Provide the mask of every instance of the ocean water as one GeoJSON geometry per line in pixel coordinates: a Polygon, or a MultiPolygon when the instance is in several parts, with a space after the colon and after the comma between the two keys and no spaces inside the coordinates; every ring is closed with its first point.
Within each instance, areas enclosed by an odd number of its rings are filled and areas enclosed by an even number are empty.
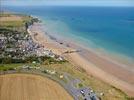
{"type": "Polygon", "coordinates": [[[63,38],[73,40],[79,44],[83,45],[83,46],[91,48],[102,49],[106,51],[125,56],[134,60],[134,7],[61,7],[43,6],[37,7],[39,6],[33,7],[13,7],[9,6],[7,7],[3,7],[3,9],[20,13],[37,16],[42,20],[45,26],[45,30],[49,32],[51,34],[58,38],[63,38]]]}

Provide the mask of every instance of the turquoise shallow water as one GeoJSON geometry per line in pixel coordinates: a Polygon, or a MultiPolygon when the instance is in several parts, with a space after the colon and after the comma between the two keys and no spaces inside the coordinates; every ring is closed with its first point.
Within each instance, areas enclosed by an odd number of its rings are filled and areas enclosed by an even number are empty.
{"type": "Polygon", "coordinates": [[[47,31],[57,37],[57,38],[64,37],[64,38],[74,40],[83,45],[87,47],[100,48],[109,52],[114,52],[131,58],[134,59],[134,8],[120,7],[69,7],[45,7],[41,6],[39,7],[35,6],[37,7],[4,7],[2,8],[17,12],[27,14],[38,16],[42,19],[45,25],[47,31]]]}

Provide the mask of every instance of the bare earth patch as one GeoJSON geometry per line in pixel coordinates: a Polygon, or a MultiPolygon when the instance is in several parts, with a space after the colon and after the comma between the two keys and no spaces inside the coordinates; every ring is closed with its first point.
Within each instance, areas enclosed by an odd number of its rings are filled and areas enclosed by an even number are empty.
{"type": "Polygon", "coordinates": [[[42,77],[37,75],[23,74],[11,74],[7,75],[1,75],[0,78],[0,100],[73,100],[72,98],[60,85],[53,81],[47,78],[42,77]]]}

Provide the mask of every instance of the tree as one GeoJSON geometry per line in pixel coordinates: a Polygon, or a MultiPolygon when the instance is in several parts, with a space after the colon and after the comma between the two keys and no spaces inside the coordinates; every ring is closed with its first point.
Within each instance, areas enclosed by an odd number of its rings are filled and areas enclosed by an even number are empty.
{"type": "Polygon", "coordinates": [[[5,58],[2,59],[2,64],[8,64],[12,63],[12,59],[9,57],[5,58]]]}

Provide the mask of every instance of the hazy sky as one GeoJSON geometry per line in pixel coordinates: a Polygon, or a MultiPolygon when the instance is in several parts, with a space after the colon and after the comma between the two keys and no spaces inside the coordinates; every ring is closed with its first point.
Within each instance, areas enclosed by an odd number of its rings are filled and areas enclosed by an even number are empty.
{"type": "Polygon", "coordinates": [[[4,5],[29,5],[27,6],[32,5],[59,5],[74,6],[72,5],[79,6],[133,6],[134,8],[134,0],[0,0],[1,4],[4,5]]]}

